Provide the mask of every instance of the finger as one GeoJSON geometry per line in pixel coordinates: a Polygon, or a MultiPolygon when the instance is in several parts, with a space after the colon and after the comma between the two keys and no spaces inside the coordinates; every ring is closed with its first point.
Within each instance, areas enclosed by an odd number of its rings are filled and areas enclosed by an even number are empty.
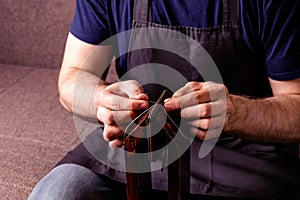
{"type": "Polygon", "coordinates": [[[195,137],[196,137],[201,140],[207,140],[217,138],[220,136],[221,132],[221,130],[217,128],[215,129],[206,130],[198,129],[194,127],[191,127],[190,130],[191,133],[195,135],[195,137]]]}
{"type": "Polygon", "coordinates": [[[188,122],[187,123],[191,126],[205,130],[220,128],[223,128],[225,119],[224,120],[224,116],[215,116],[217,117],[209,118],[198,119],[192,120],[188,120],[188,122]]]}
{"type": "Polygon", "coordinates": [[[109,109],[103,107],[99,107],[97,111],[97,119],[105,124],[110,125],[120,125],[127,124],[133,120],[137,115],[139,113],[137,113],[133,111],[113,111],[109,109]]]}
{"type": "Polygon", "coordinates": [[[190,130],[191,134],[196,135],[194,136],[201,140],[205,140],[204,139],[206,135],[207,130],[202,130],[195,127],[190,127],[190,130]]]}
{"type": "Polygon", "coordinates": [[[103,89],[96,90],[95,93],[96,105],[105,107],[114,110],[130,110],[143,109],[147,108],[148,98],[148,96],[144,93],[143,89],[137,81],[129,80],[131,81],[123,81],[112,84],[103,89]]]}
{"type": "Polygon", "coordinates": [[[135,118],[138,114],[137,112],[131,111],[112,111],[113,118],[114,120],[114,124],[118,125],[123,126],[123,127],[128,125],[131,121],[135,119],[135,118]]]}
{"type": "Polygon", "coordinates": [[[114,140],[110,142],[109,141],[109,145],[111,148],[115,148],[119,147],[119,148],[123,146],[123,139],[116,139],[114,140]]]}
{"type": "Polygon", "coordinates": [[[103,123],[108,125],[112,125],[115,124],[115,121],[113,116],[111,110],[104,107],[98,107],[97,110],[97,119],[103,123]]]}
{"type": "Polygon", "coordinates": [[[184,96],[185,94],[200,90],[201,90],[208,86],[206,85],[212,84],[212,82],[188,82],[185,86],[176,91],[173,95],[173,97],[177,97],[184,96]]]}
{"type": "Polygon", "coordinates": [[[208,118],[204,118],[206,119],[202,119],[192,120],[187,123],[197,129],[206,130],[208,130],[209,129],[211,124],[210,120],[212,119],[208,118]]]}
{"type": "Polygon", "coordinates": [[[207,87],[211,84],[213,84],[209,82],[205,83],[190,82],[190,83],[185,85],[185,86],[175,93],[173,97],[164,101],[166,110],[168,111],[172,111],[181,109],[189,106],[196,105],[202,103],[206,103],[211,101],[210,91],[207,87]]]}
{"type": "Polygon", "coordinates": [[[104,127],[103,134],[103,138],[108,142],[112,141],[119,138],[123,136],[124,132],[122,130],[119,126],[115,126],[105,125],[104,127]]]}
{"type": "Polygon", "coordinates": [[[217,84],[213,83],[215,84],[208,84],[206,88],[207,89],[208,89],[210,96],[211,101],[217,101],[226,99],[227,87],[226,89],[225,85],[221,84],[217,84]]]}
{"type": "Polygon", "coordinates": [[[181,111],[181,117],[186,118],[198,118],[196,119],[202,118],[215,117],[213,116],[224,115],[226,112],[226,104],[222,101],[217,101],[219,102],[214,102],[199,104],[192,106],[183,108],[181,111]]]}
{"type": "Polygon", "coordinates": [[[169,112],[170,111],[172,111],[168,109],[177,110],[182,109],[184,109],[183,108],[199,104],[200,103],[205,103],[210,101],[210,95],[208,90],[206,89],[199,91],[194,91],[192,92],[179,97],[174,98],[174,97],[165,102],[165,107],[167,107],[169,112]]]}
{"type": "Polygon", "coordinates": [[[188,118],[186,119],[193,118],[199,119],[202,118],[207,118],[211,116],[212,104],[213,103],[206,103],[204,104],[200,104],[193,106],[187,107],[183,109],[182,109],[180,114],[182,118],[188,118]]]}
{"type": "MultiPolygon", "coordinates": [[[[97,101],[98,106],[100,106],[113,110],[142,110],[148,108],[149,104],[147,100],[145,99],[135,99],[117,95],[105,90],[100,92],[102,93],[98,94],[97,101]]],[[[145,95],[141,95],[137,97],[140,97],[145,95]]]]}
{"type": "Polygon", "coordinates": [[[117,95],[131,98],[138,99],[144,97],[144,99],[147,95],[144,94],[144,91],[142,87],[137,81],[133,80],[128,80],[126,81],[122,81],[111,85],[106,88],[106,89],[110,91],[114,94],[118,94],[117,95]]]}

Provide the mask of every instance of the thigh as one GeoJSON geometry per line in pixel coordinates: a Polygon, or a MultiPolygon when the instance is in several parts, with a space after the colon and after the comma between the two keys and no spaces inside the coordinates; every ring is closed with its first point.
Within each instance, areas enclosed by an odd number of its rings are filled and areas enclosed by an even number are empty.
{"type": "Polygon", "coordinates": [[[38,200],[42,199],[47,200],[86,200],[84,199],[90,200],[125,199],[125,185],[121,183],[115,181],[106,177],[95,173],[88,169],[78,165],[72,164],[64,164],[55,168],[47,175],[42,179],[39,182],[34,188],[32,192],[29,197],[29,200],[38,200]]]}

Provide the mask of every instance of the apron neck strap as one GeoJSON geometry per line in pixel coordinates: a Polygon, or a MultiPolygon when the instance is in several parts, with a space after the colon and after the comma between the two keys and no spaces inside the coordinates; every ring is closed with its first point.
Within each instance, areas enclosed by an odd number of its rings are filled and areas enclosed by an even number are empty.
{"type": "Polygon", "coordinates": [[[223,0],[223,18],[222,25],[229,25],[233,23],[239,23],[239,17],[240,11],[239,4],[239,0],[223,0]]]}
{"type": "Polygon", "coordinates": [[[141,21],[148,22],[152,21],[152,10],[151,6],[152,4],[152,0],[134,0],[133,21],[141,21]]]}
{"type": "MultiPolygon", "coordinates": [[[[232,23],[239,23],[239,17],[240,11],[239,4],[239,0],[223,0],[223,18],[222,25],[228,25],[232,23]]],[[[152,20],[152,9],[151,4],[152,6],[152,0],[134,0],[133,20],[138,21],[151,22],[152,20]]]]}

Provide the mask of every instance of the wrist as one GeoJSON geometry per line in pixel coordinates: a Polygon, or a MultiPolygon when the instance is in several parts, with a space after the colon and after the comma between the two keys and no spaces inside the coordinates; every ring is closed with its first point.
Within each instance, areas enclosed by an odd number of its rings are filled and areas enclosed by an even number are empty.
{"type": "Polygon", "coordinates": [[[95,87],[93,99],[93,109],[97,116],[97,110],[99,103],[99,102],[101,99],[101,94],[106,87],[108,87],[108,85],[104,80],[100,79],[95,87]]]}
{"type": "Polygon", "coordinates": [[[243,122],[246,118],[249,111],[249,104],[250,104],[252,100],[251,99],[240,96],[234,95],[230,95],[229,98],[229,105],[227,111],[226,121],[224,127],[224,132],[232,133],[239,132],[243,124],[243,122]]]}

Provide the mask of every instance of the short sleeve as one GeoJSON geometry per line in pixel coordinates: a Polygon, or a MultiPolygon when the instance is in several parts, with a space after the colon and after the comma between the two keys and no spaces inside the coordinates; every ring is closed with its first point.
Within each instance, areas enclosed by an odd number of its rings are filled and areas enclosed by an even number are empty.
{"type": "Polygon", "coordinates": [[[76,5],[74,17],[70,28],[70,32],[76,37],[81,40],[88,43],[97,45],[99,44],[110,36],[109,27],[107,18],[106,7],[106,3],[102,0],[76,0],[76,5]]]}
{"type": "Polygon", "coordinates": [[[273,79],[278,80],[290,80],[300,78],[300,20],[300,1],[296,0],[265,0],[263,6],[263,14],[262,21],[260,21],[261,26],[260,29],[261,39],[261,43],[265,57],[265,62],[267,69],[268,76],[273,79]]]}

